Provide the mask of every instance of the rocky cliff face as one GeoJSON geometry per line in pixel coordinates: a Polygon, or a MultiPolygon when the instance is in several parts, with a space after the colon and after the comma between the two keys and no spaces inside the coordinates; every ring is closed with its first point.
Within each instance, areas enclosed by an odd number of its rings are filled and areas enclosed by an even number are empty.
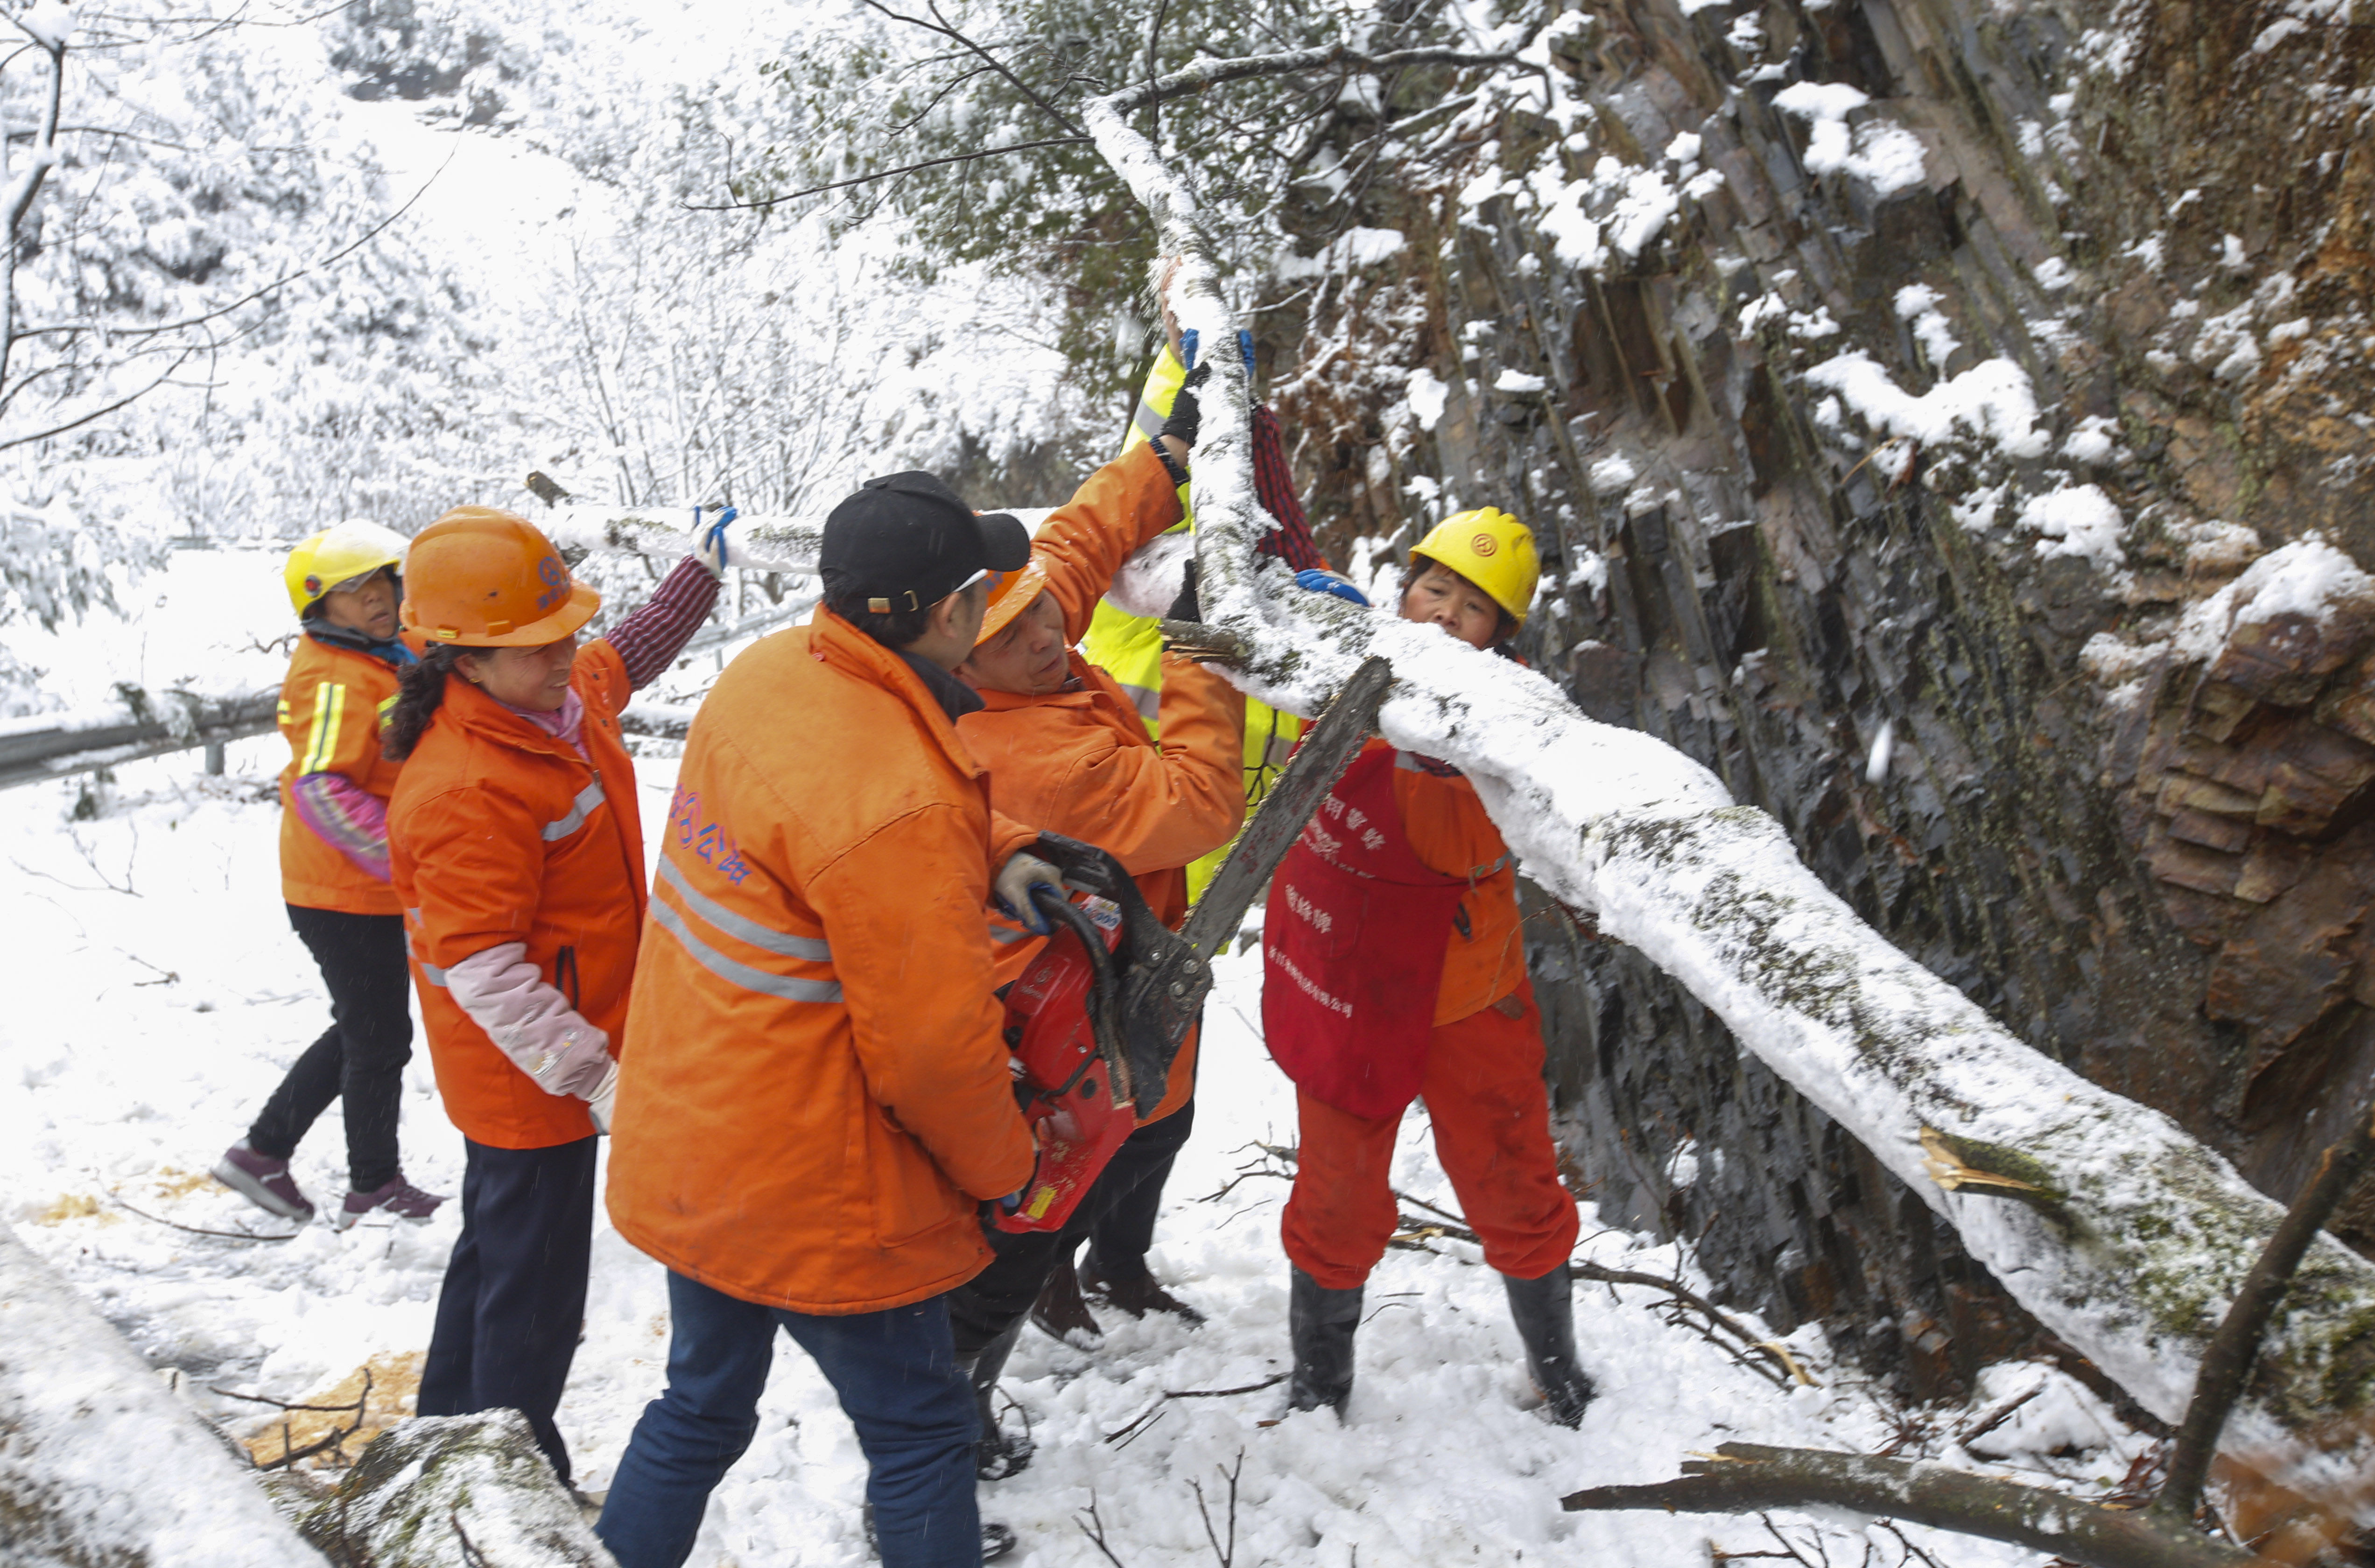
{"type": "MultiPolygon", "coordinates": [[[[2375,452],[2369,415],[2369,36],[2341,2],[2079,5],[2030,0],[1835,0],[1820,4],[1610,0],[1549,41],[1555,79],[1365,204],[1358,231],[1312,237],[1332,266],[1270,348],[1295,371],[1275,396],[1339,545],[1471,504],[1506,504],[1533,524],[1557,576],[1521,645],[1595,716],[1661,736],[1785,824],[1810,865],[1881,931],[2050,1055],[2173,1117],[2284,1198],[2375,1067],[2375,595],[2348,560],[2375,560],[2360,477],[2375,452]]],[[[1726,1292],[1787,1325],[1815,1316],[1918,1396],[1953,1391],[1977,1362],[2037,1335],[1918,1199],[1751,1058],[1677,985],[1545,905],[1530,925],[1561,1111],[1607,1212],[1686,1236],[1726,1292]]]]}

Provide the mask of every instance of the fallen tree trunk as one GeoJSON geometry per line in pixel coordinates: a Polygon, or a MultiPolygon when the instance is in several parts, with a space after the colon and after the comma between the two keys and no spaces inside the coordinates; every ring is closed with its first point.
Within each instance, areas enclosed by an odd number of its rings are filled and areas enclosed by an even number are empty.
{"type": "MultiPolygon", "coordinates": [[[[270,733],[275,728],[278,688],[226,695],[202,695],[185,690],[120,688],[126,700],[101,709],[37,715],[0,723],[0,790],[204,746],[214,746],[270,733]]],[[[733,623],[704,628],[690,640],[681,656],[690,656],[790,624],[809,613],[814,598],[795,595],[784,607],[733,623]]],[[[652,738],[682,740],[693,709],[637,701],[620,715],[625,732],[652,738]]]]}
{"type": "MultiPolygon", "coordinates": [[[[687,553],[692,546],[691,507],[625,508],[564,502],[531,519],[559,548],[632,554],[669,560],[687,553]]],[[[814,574],[824,520],[823,516],[775,517],[752,515],[737,519],[728,534],[730,563],[741,570],[814,574]]],[[[998,508],[984,504],[982,510],[1005,510],[1034,529],[1050,508],[998,508]]]]}
{"type": "Polygon", "coordinates": [[[116,1332],[8,1230],[0,1225],[0,1550],[8,1564],[65,1568],[297,1568],[324,1562],[276,1512],[243,1457],[180,1403],[116,1332]]]}
{"type": "MultiPolygon", "coordinates": [[[[1227,356],[1206,389],[1192,483],[1204,619],[1238,638],[1247,654],[1230,673],[1252,695],[1307,714],[1367,655],[1385,654],[1399,676],[1380,725],[1397,745],[1453,761],[1471,775],[1527,873],[1567,902],[1597,912],[1601,930],[1637,947],[1719,1014],[1750,1050],[1854,1136],[1937,1210],[2021,1303],[2163,1419],[2178,1419],[2217,1325],[2284,1211],[2166,1117],[2091,1083],[2028,1047],[1958,992],[1893,949],[1814,877],[1769,816],[1734,804],[1707,770],[1647,735],[1589,722],[1547,680],[1422,627],[1299,590],[1252,549],[1263,521],[1251,485],[1247,388],[1227,356]]],[[[2375,1266],[2323,1235],[2313,1244],[2221,1445],[2311,1494],[2340,1495],[2345,1473],[2363,1468],[2366,1440],[2351,1418],[2375,1401],[2375,1266]]],[[[1163,81],[1088,103],[1084,119],[1102,153],[1150,211],[1164,252],[1183,258],[1173,291],[1181,324],[1219,343],[1234,332],[1191,197],[1128,119],[1163,81]]]]}

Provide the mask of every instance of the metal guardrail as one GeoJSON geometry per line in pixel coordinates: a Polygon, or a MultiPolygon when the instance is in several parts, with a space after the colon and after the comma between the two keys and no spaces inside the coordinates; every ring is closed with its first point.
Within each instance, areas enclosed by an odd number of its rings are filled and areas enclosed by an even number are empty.
{"type": "MultiPolygon", "coordinates": [[[[102,709],[0,721],[0,789],[29,784],[183,750],[204,748],[209,774],[224,770],[223,748],[230,742],[272,733],[276,726],[279,688],[223,697],[119,686],[124,701],[102,709]]],[[[688,642],[682,656],[691,656],[782,627],[807,615],[811,605],[801,601],[727,625],[704,628],[688,642]]],[[[697,707],[635,703],[620,715],[622,729],[654,738],[682,740],[697,707]]]]}

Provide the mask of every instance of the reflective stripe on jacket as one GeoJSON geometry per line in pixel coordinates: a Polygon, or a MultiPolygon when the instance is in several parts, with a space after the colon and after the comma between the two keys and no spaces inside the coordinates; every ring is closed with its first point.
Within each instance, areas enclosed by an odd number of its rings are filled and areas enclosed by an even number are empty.
{"type": "Polygon", "coordinates": [[[295,780],[318,772],[339,774],[384,803],[395,788],[401,766],[381,756],[382,723],[398,690],[396,670],[365,652],[323,643],[300,632],[278,704],[278,725],[292,753],[278,784],[282,812],[279,850],[284,901],[289,904],[361,914],[395,914],[403,907],[393,886],[372,876],[307,827],[290,801],[295,780]]]}
{"type": "MultiPolygon", "coordinates": [[[[1239,750],[1244,699],[1225,679],[1183,657],[1163,656],[1159,746],[1118,682],[1075,653],[1069,657],[1072,679],[1060,691],[1033,696],[985,690],[984,709],[959,720],[958,733],[988,771],[992,802],[1005,815],[1103,847],[1122,861],[1157,917],[1176,927],[1188,908],[1187,865],[1231,840],[1244,819],[1239,750]]],[[[1048,570],[1047,588],[1064,610],[1066,641],[1077,639],[1117,567],[1141,544],[1164,532],[1179,513],[1176,493],[1152,448],[1142,445],[1097,473],[1042,525],[1034,551],[1048,570]]],[[[1045,942],[999,919],[992,932],[1002,940],[994,974],[1000,985],[1017,977],[1045,942]]],[[[1148,1120],[1158,1120],[1184,1103],[1195,1082],[1193,1041],[1176,1057],[1164,1100],[1148,1120]]]]}
{"type": "Polygon", "coordinates": [[[622,662],[609,642],[597,641],[579,651],[572,683],[585,709],[582,735],[588,755],[515,714],[459,676],[448,675],[444,700],[404,769],[389,809],[391,859],[437,1081],[448,1115],[467,1138],[494,1148],[536,1149],[591,1137],[595,1129],[583,1099],[548,1093],[489,1039],[445,986],[446,970],[504,942],[524,943],[526,961],[620,1054],[645,895],[636,786],[616,719],[632,691],[622,662]]]}
{"type": "Polygon", "coordinates": [[[980,767],[924,682],[897,655],[822,608],[809,625],[761,640],[721,675],[691,730],[671,805],[629,1023],[635,1047],[622,1060],[608,1190],[609,1213],[626,1239],[670,1268],[738,1299],[816,1314],[865,1313],[925,1299],[969,1279],[987,1260],[975,1202],[1018,1189],[1033,1170],[1034,1149],[1013,1098],[985,920],[991,868],[1036,834],[993,813],[980,767]]]}
{"type": "MultiPolygon", "coordinates": [[[[1097,602],[1085,633],[1074,633],[1085,657],[1113,678],[1155,738],[1160,738],[1164,665],[1158,619],[1128,615],[1114,605],[1097,602]]],[[[1302,719],[1247,698],[1241,725],[1242,796],[1247,802],[1258,802],[1288,758],[1303,730],[1302,719]]],[[[1119,453],[1149,443],[1171,411],[1188,371],[1166,343],[1151,367],[1130,422],[1125,427],[1119,453]]],[[[1199,896],[1225,856],[1226,842],[1188,867],[1189,897],[1199,896]]],[[[1184,486],[1177,489],[1182,509],[1176,526],[1192,526],[1184,486]]]]}

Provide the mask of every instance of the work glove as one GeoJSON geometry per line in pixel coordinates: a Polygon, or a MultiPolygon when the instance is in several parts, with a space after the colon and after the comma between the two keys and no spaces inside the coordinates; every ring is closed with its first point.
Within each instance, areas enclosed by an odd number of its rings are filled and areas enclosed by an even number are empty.
{"type": "Polygon", "coordinates": [[[570,1029],[557,1046],[547,1044],[529,1071],[534,1081],[548,1094],[590,1098],[616,1071],[616,1062],[608,1052],[609,1035],[579,1020],[577,1027],[570,1029]]]}
{"type": "Polygon", "coordinates": [[[1199,561],[1191,556],[1183,566],[1183,585],[1180,593],[1166,612],[1165,619],[1176,621],[1197,623],[1201,621],[1200,607],[1198,594],[1199,581],[1199,561]]]}
{"type": "Polygon", "coordinates": [[[695,506],[692,530],[695,542],[694,553],[714,577],[722,580],[728,563],[728,552],[725,531],[738,516],[738,510],[731,505],[719,507],[719,516],[704,529],[702,520],[705,506],[695,506]]]}
{"type": "Polygon", "coordinates": [[[598,1134],[609,1135],[612,1125],[619,1073],[615,1060],[595,1091],[587,1098],[589,1113],[598,1134]]]}
{"type": "Polygon", "coordinates": [[[1294,580],[1299,586],[1309,591],[1330,595],[1367,608],[1370,603],[1364,594],[1347,578],[1332,571],[1322,568],[1305,568],[1294,572],[1294,580]]]}
{"type": "Polygon", "coordinates": [[[1035,935],[1049,935],[1053,929],[1045,916],[1036,909],[1031,896],[1032,888],[1044,886],[1061,894],[1063,874],[1053,865],[1025,851],[1011,855],[993,880],[994,900],[1003,914],[1035,935]]]}
{"type": "Polygon", "coordinates": [[[1207,363],[1198,366],[1188,373],[1176,395],[1172,409],[1157,436],[1175,436],[1190,448],[1196,443],[1200,427],[1200,410],[1196,390],[1210,379],[1211,366],[1207,363]]]}

